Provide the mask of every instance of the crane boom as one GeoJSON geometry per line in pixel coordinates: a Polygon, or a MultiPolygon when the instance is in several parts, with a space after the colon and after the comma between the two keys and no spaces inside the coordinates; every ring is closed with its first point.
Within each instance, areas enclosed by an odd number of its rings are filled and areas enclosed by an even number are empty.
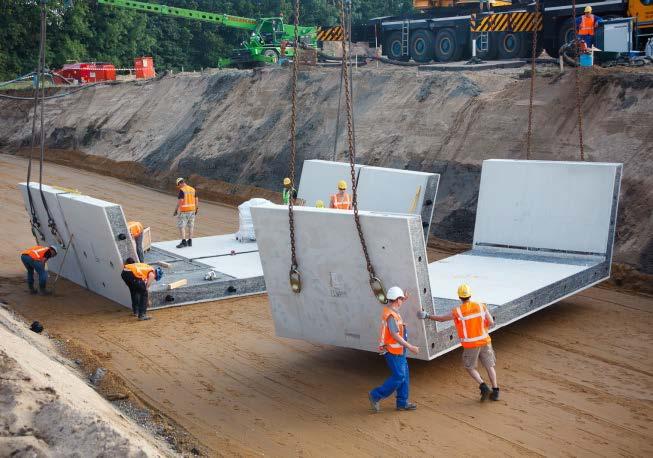
{"type": "Polygon", "coordinates": [[[154,13],[181,18],[209,22],[225,26],[247,30],[256,30],[258,21],[255,19],[236,16],[226,14],[205,12],[183,8],[173,7],[152,3],[143,2],[131,0],[98,0],[98,3],[136,10],[149,13],[154,13]]]}

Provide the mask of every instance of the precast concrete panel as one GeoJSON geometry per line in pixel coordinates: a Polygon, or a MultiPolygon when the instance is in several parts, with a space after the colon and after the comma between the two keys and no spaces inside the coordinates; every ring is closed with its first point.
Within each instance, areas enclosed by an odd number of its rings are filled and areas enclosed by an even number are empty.
{"type": "Polygon", "coordinates": [[[474,235],[474,247],[499,247],[551,251],[567,251],[586,254],[607,254],[610,229],[612,222],[612,199],[615,189],[615,178],[620,171],[621,164],[575,162],[496,160],[486,160],[483,164],[474,235]]]}
{"type": "Polygon", "coordinates": [[[231,252],[238,253],[245,253],[259,251],[256,242],[241,242],[235,239],[235,234],[227,234],[222,235],[193,238],[193,247],[176,248],[180,240],[157,242],[153,243],[152,246],[175,255],[181,256],[186,259],[204,259],[212,257],[231,254],[231,252]]]}
{"type": "MultiPolygon", "coordinates": [[[[59,204],[58,196],[67,194],[69,192],[46,185],[42,185],[43,195],[42,199],[38,183],[30,183],[30,187],[35,210],[37,216],[41,225],[41,231],[46,240],[39,240],[38,244],[46,246],[54,245],[59,248],[59,255],[48,261],[47,266],[50,273],[60,273],[63,277],[80,285],[86,287],[86,283],[79,265],[78,257],[75,247],[75,240],[73,239],[66,255],[48,226],[48,217],[43,202],[44,197],[51,215],[56,224],[57,230],[65,245],[69,244],[71,234],[68,230],[65,219],[59,204]],[[62,267],[65,256],[65,263],[62,267]]],[[[27,213],[31,215],[26,183],[20,183],[19,188],[22,193],[27,213]]]]}
{"type": "Polygon", "coordinates": [[[129,237],[121,240],[120,234],[128,235],[128,231],[124,215],[119,205],[82,195],[65,194],[58,197],[69,231],[75,234],[75,246],[77,250],[81,268],[83,272],[90,290],[108,298],[126,307],[131,307],[130,294],[120,275],[123,267],[124,260],[128,257],[138,258],[129,237]]]}
{"type": "MultiPolygon", "coordinates": [[[[304,207],[295,207],[295,231],[297,255],[302,282],[302,291],[297,294],[292,292],[289,284],[290,252],[288,213],[286,206],[272,205],[251,208],[273,318],[277,335],[369,351],[377,351],[379,325],[383,306],[376,300],[369,286],[369,276],[354,221],[352,212],[304,207]]],[[[372,263],[377,275],[387,288],[397,284],[410,292],[409,300],[403,305],[401,313],[409,329],[410,341],[419,346],[421,350],[415,357],[426,360],[430,358],[425,323],[415,317],[419,308],[432,309],[432,304],[424,239],[419,216],[360,211],[360,218],[372,263]]]]}
{"type": "MultiPolygon", "coordinates": [[[[304,160],[298,191],[298,198],[303,199],[306,206],[314,207],[317,200],[322,200],[325,206],[329,207],[330,195],[337,193],[337,183],[341,180],[345,180],[349,191],[352,189],[350,166],[349,163],[320,160],[304,160]]],[[[355,168],[357,175],[362,166],[356,164],[355,168]]]]}

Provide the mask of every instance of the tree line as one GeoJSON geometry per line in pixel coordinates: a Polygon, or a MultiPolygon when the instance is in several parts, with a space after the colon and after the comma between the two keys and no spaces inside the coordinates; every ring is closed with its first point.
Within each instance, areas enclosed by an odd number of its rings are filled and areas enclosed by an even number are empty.
{"type": "MultiPolygon", "coordinates": [[[[61,68],[66,62],[81,61],[110,62],[119,67],[132,67],[134,57],[146,55],[154,57],[156,69],[181,69],[192,70],[216,66],[219,57],[225,57],[246,38],[246,32],[207,23],[138,12],[99,4],[94,0],[73,0],[72,6],[64,5],[64,0],[48,0],[46,64],[51,69],[61,68]]],[[[39,22],[39,0],[0,0],[0,82],[35,70],[38,58],[39,22]]],[[[255,18],[277,16],[281,13],[289,20],[293,18],[294,0],[161,0],[156,3],[210,12],[223,13],[255,18]]],[[[361,22],[377,16],[400,14],[413,8],[410,0],[353,0],[353,22],[361,22]]],[[[301,0],[300,25],[338,25],[339,0],[301,0]]]]}

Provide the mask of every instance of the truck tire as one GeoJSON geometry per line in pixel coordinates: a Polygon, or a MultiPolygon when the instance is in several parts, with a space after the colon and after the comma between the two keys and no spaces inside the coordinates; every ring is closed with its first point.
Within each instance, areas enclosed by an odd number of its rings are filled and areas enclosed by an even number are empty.
{"type": "Polygon", "coordinates": [[[414,61],[422,63],[431,61],[433,57],[433,52],[435,44],[435,40],[432,32],[424,29],[420,29],[415,31],[412,35],[410,43],[410,55],[414,61]]]}
{"type": "Polygon", "coordinates": [[[558,37],[557,50],[563,45],[574,40],[575,34],[575,28],[571,19],[563,22],[559,25],[557,37],[558,37]]]}
{"type": "Polygon", "coordinates": [[[459,60],[462,54],[463,49],[462,48],[457,41],[455,33],[451,28],[445,28],[438,31],[435,40],[435,57],[437,61],[443,62],[447,62],[459,60]]]}
{"type": "MultiPolygon", "coordinates": [[[[525,32],[524,35],[524,57],[528,58],[532,58],[532,41],[533,39],[532,32],[525,32]]],[[[535,57],[537,58],[541,55],[544,48],[543,47],[541,34],[539,34],[537,38],[536,50],[535,53],[536,53],[535,57]]]]}
{"type": "Polygon", "coordinates": [[[397,31],[391,33],[388,37],[386,41],[386,54],[388,58],[392,60],[403,61],[408,60],[409,56],[402,56],[402,51],[401,32],[397,31]]]}
{"type": "Polygon", "coordinates": [[[523,57],[525,50],[525,41],[523,38],[522,33],[506,31],[498,34],[498,55],[499,59],[513,59],[523,57]]]}
{"type": "Polygon", "coordinates": [[[263,52],[263,56],[270,58],[274,64],[278,63],[279,57],[279,56],[276,50],[272,49],[267,49],[263,52]]]}

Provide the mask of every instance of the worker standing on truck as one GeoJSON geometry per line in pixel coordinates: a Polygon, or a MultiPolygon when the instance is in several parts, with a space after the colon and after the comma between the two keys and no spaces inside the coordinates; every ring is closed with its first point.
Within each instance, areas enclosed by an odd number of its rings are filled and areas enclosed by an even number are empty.
{"type": "Polygon", "coordinates": [[[149,320],[150,318],[147,314],[147,309],[149,302],[149,296],[148,289],[154,281],[158,281],[162,278],[163,274],[161,267],[154,268],[148,264],[142,263],[136,263],[133,258],[127,258],[121,275],[123,280],[129,289],[130,293],[133,314],[140,320],[149,320]]]}
{"type": "Polygon", "coordinates": [[[181,242],[175,247],[180,248],[192,246],[192,241],[195,219],[198,209],[198,199],[194,188],[186,184],[184,178],[178,178],[176,181],[178,192],[178,199],[177,206],[173,215],[177,217],[177,225],[180,232],[181,242]],[[188,237],[186,240],[186,233],[188,237]]]}
{"type": "Polygon", "coordinates": [[[415,354],[419,352],[419,348],[409,343],[407,329],[400,315],[399,310],[408,297],[408,293],[404,294],[401,288],[394,286],[388,290],[386,297],[389,301],[388,305],[383,308],[379,340],[379,350],[384,356],[387,364],[391,372],[391,376],[380,386],[369,392],[368,396],[372,410],[380,412],[380,401],[396,392],[396,410],[414,410],[418,407],[409,401],[409,372],[406,354],[406,349],[415,354]]]}
{"type": "Polygon", "coordinates": [[[337,185],[338,189],[338,193],[330,195],[330,208],[345,210],[352,210],[352,200],[350,195],[346,192],[347,186],[346,182],[344,180],[340,180],[337,185]]]}
{"type": "Polygon", "coordinates": [[[289,205],[291,197],[293,200],[293,204],[295,204],[295,199],[297,199],[297,191],[292,185],[290,178],[286,177],[283,181],[282,197],[282,201],[284,205],[289,205]]]}
{"type": "Polygon", "coordinates": [[[138,258],[140,262],[144,262],[143,241],[143,234],[144,228],[141,222],[131,221],[127,223],[128,229],[134,243],[138,258]]]}
{"type": "Polygon", "coordinates": [[[578,38],[584,41],[588,48],[591,48],[595,42],[595,33],[599,26],[603,24],[603,19],[598,16],[592,14],[592,6],[586,6],[584,10],[584,15],[576,19],[576,29],[578,38]]]}
{"type": "Polygon", "coordinates": [[[57,249],[53,246],[46,247],[38,245],[21,252],[21,260],[27,271],[27,283],[31,294],[37,294],[37,291],[34,286],[34,272],[37,272],[39,279],[39,291],[44,295],[48,294],[46,289],[48,274],[46,268],[47,261],[57,255],[57,249]]]}
{"type": "Polygon", "coordinates": [[[487,308],[486,304],[470,301],[472,291],[468,285],[464,284],[458,287],[458,295],[462,303],[447,315],[429,315],[423,311],[418,311],[418,318],[436,321],[454,321],[463,350],[463,365],[470,375],[479,385],[481,396],[480,400],[485,401],[489,398],[494,401],[499,401],[499,390],[495,368],[496,358],[487,329],[494,325],[494,320],[487,308]],[[492,392],[483,380],[477,369],[477,364],[479,359],[486,370],[492,385],[492,392]]]}

